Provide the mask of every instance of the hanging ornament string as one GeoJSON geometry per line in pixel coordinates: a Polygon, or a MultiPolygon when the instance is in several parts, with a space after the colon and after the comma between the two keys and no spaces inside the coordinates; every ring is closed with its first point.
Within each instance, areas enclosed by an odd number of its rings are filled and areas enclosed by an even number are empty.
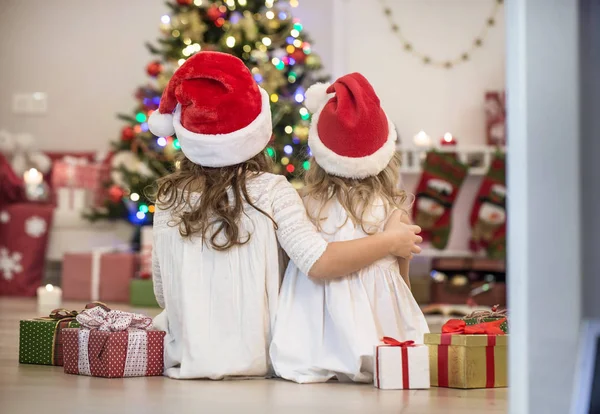
{"type": "Polygon", "coordinates": [[[478,36],[473,41],[471,45],[454,58],[448,59],[437,59],[427,54],[415,49],[413,42],[409,41],[403,34],[399,25],[394,20],[393,13],[391,9],[387,4],[386,0],[379,0],[383,7],[384,14],[387,18],[392,30],[399,39],[405,52],[409,53],[420,60],[427,65],[449,69],[454,67],[469,60],[476,50],[482,47],[490,29],[496,24],[496,16],[503,3],[503,0],[493,0],[493,8],[478,36]]]}

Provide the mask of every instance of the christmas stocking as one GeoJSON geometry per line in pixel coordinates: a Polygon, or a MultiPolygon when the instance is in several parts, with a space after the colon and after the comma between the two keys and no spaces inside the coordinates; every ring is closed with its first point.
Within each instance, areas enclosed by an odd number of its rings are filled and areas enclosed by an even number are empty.
{"type": "Polygon", "coordinates": [[[505,155],[497,153],[493,158],[489,169],[481,184],[473,206],[470,218],[472,229],[470,244],[471,249],[476,252],[482,249],[486,249],[488,257],[496,259],[504,259],[506,254],[506,215],[505,204],[506,198],[505,175],[505,155]]]}
{"type": "Polygon", "coordinates": [[[448,243],[451,227],[451,218],[452,208],[459,190],[466,176],[468,167],[460,162],[452,155],[432,151],[427,154],[421,178],[416,190],[415,206],[413,210],[413,219],[423,230],[421,234],[424,240],[431,241],[432,246],[438,249],[444,249],[448,243]]]}

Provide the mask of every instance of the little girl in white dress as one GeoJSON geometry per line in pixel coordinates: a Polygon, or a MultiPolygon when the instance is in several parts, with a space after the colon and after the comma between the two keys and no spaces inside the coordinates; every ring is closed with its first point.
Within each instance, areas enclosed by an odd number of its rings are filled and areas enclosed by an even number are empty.
{"type": "Polygon", "coordinates": [[[159,109],[151,114],[149,128],[156,136],[171,136],[175,131],[184,155],[175,171],[159,180],[154,220],[153,279],[156,299],[164,310],[155,320],[155,326],[167,332],[165,339],[165,374],[173,379],[263,377],[272,373],[268,354],[280,286],[279,245],[304,272],[314,277],[326,277],[359,269],[389,254],[403,256],[418,251],[418,226],[408,226],[398,220],[388,225],[385,232],[365,239],[338,243],[327,243],[309,220],[298,193],[283,176],[271,174],[271,160],[264,150],[273,135],[269,94],[256,84],[250,71],[241,60],[229,54],[214,52],[200,52],[189,58],[174,74],[162,96],[159,109]]]}
{"type": "MultiPolygon", "coordinates": [[[[408,260],[388,256],[356,272],[337,278],[326,280],[312,280],[292,262],[288,266],[283,282],[270,352],[276,375],[300,383],[324,382],[333,378],[343,381],[371,382],[373,371],[373,349],[383,336],[394,337],[400,341],[413,340],[422,344],[424,333],[429,332],[425,319],[408,286],[408,260]]],[[[359,239],[380,232],[390,216],[401,215],[408,221],[406,213],[401,206],[406,200],[406,194],[398,189],[399,162],[395,155],[396,131],[383,110],[372,87],[362,75],[355,73],[340,78],[332,85],[316,84],[307,91],[307,107],[314,113],[308,141],[314,157],[306,179],[304,201],[308,214],[328,242],[359,239]]]]}

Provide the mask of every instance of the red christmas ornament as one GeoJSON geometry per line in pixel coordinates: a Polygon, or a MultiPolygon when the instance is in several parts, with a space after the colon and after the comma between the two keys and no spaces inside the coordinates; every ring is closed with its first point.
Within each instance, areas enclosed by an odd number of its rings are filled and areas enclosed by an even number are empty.
{"type": "Polygon", "coordinates": [[[108,192],[109,198],[113,203],[118,203],[122,198],[124,194],[124,193],[123,189],[116,185],[114,185],[109,188],[108,192]]]}
{"type": "Polygon", "coordinates": [[[193,2],[193,0],[177,0],[177,2],[179,5],[186,6],[191,5],[193,2]]]}
{"type": "Polygon", "coordinates": [[[126,126],[122,128],[121,133],[121,140],[124,141],[128,141],[132,140],[135,136],[135,132],[133,127],[129,126],[126,126]]]}
{"type": "Polygon", "coordinates": [[[296,48],[293,53],[289,55],[292,58],[298,63],[302,64],[306,60],[306,56],[302,49],[296,48]]]}
{"type": "Polygon", "coordinates": [[[152,276],[150,272],[141,272],[140,275],[140,279],[147,280],[151,278],[152,276]]]}
{"type": "Polygon", "coordinates": [[[160,62],[159,61],[156,61],[149,63],[146,68],[146,70],[149,76],[155,77],[159,75],[162,71],[162,66],[160,62]]]}
{"type": "Polygon", "coordinates": [[[222,13],[216,5],[212,5],[214,6],[209,7],[206,12],[210,20],[214,22],[215,21],[222,16],[222,13]]]}

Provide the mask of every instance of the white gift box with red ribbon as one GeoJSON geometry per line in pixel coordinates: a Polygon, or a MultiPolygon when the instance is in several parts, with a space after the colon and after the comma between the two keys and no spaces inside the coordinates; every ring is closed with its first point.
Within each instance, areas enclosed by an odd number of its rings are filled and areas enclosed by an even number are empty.
{"type": "Polygon", "coordinates": [[[381,344],[374,347],[374,387],[381,389],[430,389],[429,349],[426,345],[416,344],[412,341],[400,342],[392,338],[384,337],[381,344]]]}

